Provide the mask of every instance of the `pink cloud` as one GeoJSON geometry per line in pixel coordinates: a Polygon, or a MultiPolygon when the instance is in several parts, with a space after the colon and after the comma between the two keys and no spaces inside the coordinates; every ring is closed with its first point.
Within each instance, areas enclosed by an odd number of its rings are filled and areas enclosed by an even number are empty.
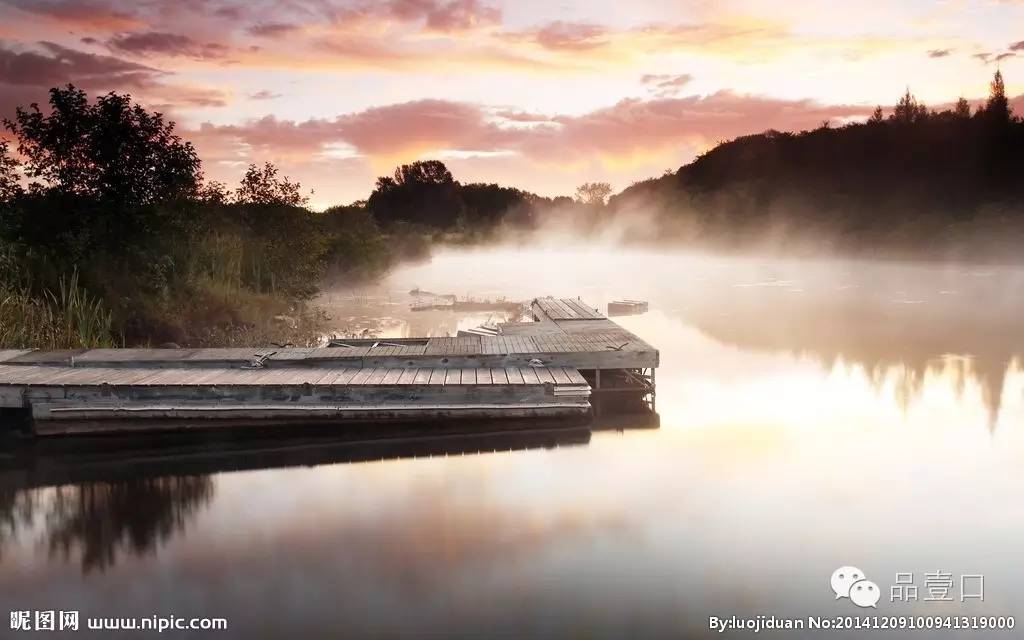
{"type": "Polygon", "coordinates": [[[127,88],[134,88],[147,85],[164,73],[156,69],[113,57],[77,51],[51,42],[39,42],[37,50],[25,49],[17,50],[0,47],[0,83],[8,84],[41,86],[46,88],[72,82],[86,88],[119,86],[127,88]]]}
{"type": "Polygon", "coordinates": [[[501,19],[501,11],[495,7],[484,4],[478,0],[450,0],[446,2],[435,0],[392,0],[383,5],[389,14],[401,20],[410,22],[421,21],[430,29],[443,32],[463,31],[481,26],[497,24],[501,19]]]}
{"type": "Polygon", "coordinates": [[[702,97],[621,100],[614,106],[577,116],[527,114],[505,110],[492,110],[480,105],[442,100],[422,100],[369,109],[330,120],[316,119],[302,122],[282,121],[270,116],[240,125],[217,126],[206,123],[197,133],[200,137],[214,138],[273,154],[316,153],[331,144],[346,144],[364,156],[394,158],[410,152],[417,156],[452,149],[483,152],[510,152],[540,161],[555,159],[582,161],[596,155],[613,160],[661,152],[688,143],[719,140],[768,129],[793,130],[815,127],[825,120],[837,120],[868,115],[872,108],[859,106],[823,105],[808,100],[792,101],[740,95],[725,91],[702,97]],[[509,126],[514,123],[535,126],[509,126]]]}
{"type": "Polygon", "coordinates": [[[10,116],[18,106],[25,107],[34,102],[43,104],[47,102],[49,89],[70,83],[91,93],[113,90],[130,93],[148,107],[170,113],[181,107],[219,107],[228,103],[228,95],[219,88],[193,86],[186,84],[169,84],[164,81],[170,74],[158,69],[112,56],[102,55],[75,50],[50,42],[39,42],[33,50],[21,47],[15,49],[0,47],[0,116],[10,116]]]}
{"type": "Polygon", "coordinates": [[[283,37],[299,29],[298,25],[282,22],[266,22],[254,25],[248,29],[248,33],[259,37],[276,38],[283,37]]]}
{"type": "Polygon", "coordinates": [[[107,46],[118,52],[143,56],[155,55],[162,56],[183,56],[201,60],[222,58],[227,54],[229,49],[226,45],[210,42],[198,42],[188,36],[176,33],[147,31],[117,34],[107,41],[107,46]]]}
{"type": "Polygon", "coordinates": [[[602,38],[606,33],[606,29],[598,25],[557,21],[549,24],[537,30],[533,36],[536,42],[547,49],[580,51],[604,46],[607,42],[602,38]]]}
{"type": "Polygon", "coordinates": [[[88,28],[109,31],[131,29],[144,26],[144,22],[129,12],[117,7],[112,3],[94,0],[6,0],[6,3],[28,13],[44,17],[71,27],[88,28]]]}

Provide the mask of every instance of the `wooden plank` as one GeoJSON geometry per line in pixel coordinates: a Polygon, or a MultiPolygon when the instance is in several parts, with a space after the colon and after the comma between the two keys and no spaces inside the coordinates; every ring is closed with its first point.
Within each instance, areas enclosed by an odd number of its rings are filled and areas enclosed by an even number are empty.
{"type": "Polygon", "coordinates": [[[480,354],[491,354],[493,346],[490,340],[490,336],[481,336],[480,341],[480,354]]]}
{"type": "Polygon", "coordinates": [[[362,368],[352,367],[340,367],[335,369],[329,374],[317,381],[316,384],[320,386],[343,386],[349,383],[362,368]]]}
{"type": "Polygon", "coordinates": [[[554,299],[550,297],[545,297],[539,301],[541,308],[548,317],[553,320],[558,319],[560,313],[554,302],[554,299]]]}
{"type": "Polygon", "coordinates": [[[430,355],[442,355],[445,353],[444,348],[444,343],[443,338],[435,337],[428,339],[427,345],[425,350],[425,354],[430,355]]]}
{"type": "Polygon", "coordinates": [[[604,319],[604,316],[600,312],[577,299],[568,299],[567,302],[579,311],[581,318],[596,320],[604,319]]]}
{"type": "Polygon", "coordinates": [[[302,360],[306,358],[313,349],[311,348],[298,348],[291,347],[287,348],[280,348],[272,349],[278,352],[268,358],[274,361],[283,361],[302,360]]]}
{"type": "Polygon", "coordinates": [[[42,374],[36,374],[32,375],[32,386],[61,386],[67,379],[78,380],[87,383],[99,384],[100,379],[111,374],[107,369],[91,368],[51,367],[39,367],[44,370],[42,374]],[[49,375],[46,375],[45,368],[50,368],[49,375]]]}
{"type": "Polygon", "coordinates": [[[521,373],[526,384],[541,384],[535,367],[526,367],[521,369],[521,373]]]}
{"type": "Polygon", "coordinates": [[[434,369],[428,368],[417,368],[415,376],[413,380],[413,384],[418,385],[422,385],[429,384],[433,370],[434,369]]]}
{"type": "Polygon", "coordinates": [[[229,370],[228,368],[212,367],[207,368],[202,368],[194,369],[195,375],[191,377],[187,384],[194,385],[206,385],[210,384],[210,380],[215,379],[220,375],[229,370]]]}
{"type": "Polygon", "coordinates": [[[477,379],[477,384],[482,385],[491,385],[493,381],[491,370],[489,367],[483,367],[476,370],[477,379]]]}
{"type": "Polygon", "coordinates": [[[89,350],[75,357],[75,365],[105,363],[158,362],[177,363],[192,356],[196,350],[192,349],[157,349],[143,348],[133,349],[111,348],[98,348],[89,350]]]}
{"type": "Polygon", "coordinates": [[[473,368],[461,368],[461,384],[466,385],[473,385],[477,384],[477,369],[473,368]]]}
{"type": "Polygon", "coordinates": [[[430,386],[439,385],[444,385],[446,378],[447,374],[447,370],[442,368],[435,368],[431,370],[431,374],[429,382],[430,386]]]}
{"type": "Polygon", "coordinates": [[[366,381],[366,385],[376,385],[381,383],[389,371],[389,369],[385,367],[376,367],[366,381]]]}
{"type": "Polygon", "coordinates": [[[365,381],[374,373],[375,369],[374,367],[362,367],[348,383],[350,386],[359,386],[365,384],[365,381]]]}
{"type": "Polygon", "coordinates": [[[73,358],[87,351],[86,349],[68,349],[64,350],[43,351],[32,350],[22,355],[7,359],[7,363],[11,364],[16,363],[23,364],[46,364],[71,366],[73,358]]]}
{"type": "Polygon", "coordinates": [[[157,405],[93,407],[39,406],[36,415],[35,434],[42,436],[112,432],[141,432],[150,430],[193,426],[199,424],[233,426],[249,426],[254,420],[285,424],[289,421],[326,420],[416,420],[426,418],[435,421],[457,418],[468,419],[583,416],[590,408],[584,397],[563,399],[522,402],[516,404],[494,403],[459,404],[455,403],[425,403],[415,406],[391,402],[368,405],[303,405],[266,403],[244,406],[210,404],[170,407],[157,405]]]}
{"type": "Polygon", "coordinates": [[[581,373],[577,369],[569,367],[563,367],[563,370],[570,380],[570,383],[575,384],[589,384],[581,373]]]}
{"type": "Polygon", "coordinates": [[[555,366],[557,367],[550,367],[549,370],[552,375],[554,379],[556,384],[570,384],[571,382],[567,374],[563,371],[562,367],[555,366]]]}
{"type": "Polygon", "coordinates": [[[508,385],[508,380],[507,373],[504,368],[491,368],[491,372],[492,380],[493,384],[498,385],[508,385]]]}
{"type": "Polygon", "coordinates": [[[105,382],[110,385],[130,385],[150,374],[151,370],[138,368],[123,368],[117,369],[117,373],[109,377],[105,382]]]}
{"type": "Polygon", "coordinates": [[[0,362],[2,362],[22,356],[31,352],[31,349],[0,349],[0,362]]]}
{"type": "Polygon", "coordinates": [[[578,300],[571,298],[562,298],[560,301],[576,314],[578,319],[591,319],[592,313],[588,310],[580,305],[578,300]]]}
{"type": "Polygon", "coordinates": [[[159,384],[166,380],[172,380],[180,376],[183,369],[175,368],[164,368],[162,369],[152,369],[152,374],[148,375],[141,379],[135,381],[132,385],[145,386],[151,386],[159,384]]]}
{"type": "Polygon", "coordinates": [[[445,369],[445,385],[456,385],[461,384],[462,369],[445,369]]]}
{"type": "Polygon", "coordinates": [[[256,369],[243,369],[235,367],[236,368],[215,368],[218,374],[206,381],[208,385],[246,385],[251,383],[262,370],[256,369]]]}
{"type": "Polygon", "coordinates": [[[514,385],[520,385],[524,384],[523,376],[518,367],[506,367],[505,370],[508,377],[508,383],[514,385]]]}
{"type": "Polygon", "coordinates": [[[277,350],[273,347],[265,348],[253,348],[210,348],[194,350],[185,360],[192,362],[217,361],[236,361],[242,363],[249,362],[258,357],[258,353],[267,353],[277,350]]]}
{"type": "Polygon", "coordinates": [[[560,299],[554,300],[554,304],[559,314],[559,320],[576,320],[580,319],[577,314],[571,311],[567,305],[560,299]]]}
{"type": "Polygon", "coordinates": [[[538,378],[541,383],[554,383],[555,381],[548,367],[539,367],[535,368],[535,372],[538,378]]]}
{"type": "Polygon", "coordinates": [[[402,372],[397,382],[398,384],[405,385],[412,384],[415,379],[416,375],[418,371],[418,368],[406,368],[401,370],[402,372]]]}
{"type": "Polygon", "coordinates": [[[566,315],[567,319],[582,319],[580,313],[575,309],[572,306],[569,299],[559,299],[558,303],[566,315]]]}
{"type": "Polygon", "coordinates": [[[408,370],[401,368],[391,368],[384,377],[381,382],[381,384],[388,385],[397,385],[403,373],[408,370]]]}
{"type": "Polygon", "coordinates": [[[41,365],[7,365],[5,366],[0,366],[0,384],[33,384],[39,381],[43,381],[51,379],[63,372],[66,372],[72,369],[61,367],[56,367],[41,365]]]}

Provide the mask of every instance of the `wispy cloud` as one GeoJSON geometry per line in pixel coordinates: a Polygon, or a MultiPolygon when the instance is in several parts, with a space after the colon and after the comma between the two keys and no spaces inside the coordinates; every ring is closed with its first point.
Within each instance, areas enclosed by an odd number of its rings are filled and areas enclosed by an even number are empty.
{"type": "Polygon", "coordinates": [[[247,30],[249,34],[260,37],[273,38],[279,38],[291,34],[299,29],[299,25],[283,22],[266,22],[253,25],[247,30]]]}
{"type": "Polygon", "coordinates": [[[270,91],[271,90],[260,90],[255,92],[248,94],[248,98],[252,100],[270,100],[282,97],[283,94],[270,91]]]}
{"type": "Polygon", "coordinates": [[[33,102],[46,102],[48,89],[72,83],[82,89],[98,92],[110,90],[130,92],[153,108],[170,111],[183,107],[219,107],[227,104],[229,98],[223,89],[170,83],[165,82],[172,74],[150,66],[116,57],[85,52],[44,41],[37,43],[32,47],[5,47],[0,42],[0,115],[9,115],[18,106],[27,106],[33,102]]]}
{"type": "Polygon", "coordinates": [[[678,94],[683,87],[687,85],[693,80],[693,76],[689,74],[646,74],[641,77],[641,83],[649,87],[656,96],[661,97],[668,97],[678,94]]]}
{"type": "Polygon", "coordinates": [[[151,31],[120,34],[107,40],[107,45],[111,50],[123,53],[144,56],[183,56],[198,59],[219,59],[225,57],[229,49],[226,45],[213,42],[198,42],[185,35],[174,33],[151,31]]]}

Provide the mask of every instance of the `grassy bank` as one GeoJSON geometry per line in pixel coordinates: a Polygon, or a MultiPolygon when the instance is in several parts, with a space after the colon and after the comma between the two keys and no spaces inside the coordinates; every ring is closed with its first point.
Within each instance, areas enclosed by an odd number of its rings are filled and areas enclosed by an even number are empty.
{"type": "Polygon", "coordinates": [[[350,283],[375,278],[400,260],[424,258],[433,244],[461,238],[483,239],[509,219],[528,224],[542,198],[494,185],[462,185],[436,160],[401,166],[392,177],[380,178],[369,200],[316,212],[309,210],[301,185],[278,173],[273,164],[251,165],[236,188],[205,180],[200,159],[191,144],[175,135],[173,124],[133,103],[129,96],[112,93],[94,99],[71,86],[52,90],[48,113],[34,105],[3,122],[10,140],[0,144],[0,348],[64,348],[110,346],[229,346],[316,343],[328,321],[310,302],[325,279],[350,283]]]}

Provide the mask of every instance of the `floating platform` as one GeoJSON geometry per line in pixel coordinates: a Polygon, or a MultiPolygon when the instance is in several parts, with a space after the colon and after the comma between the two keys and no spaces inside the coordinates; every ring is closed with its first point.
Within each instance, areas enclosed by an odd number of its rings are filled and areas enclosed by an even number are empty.
{"type": "Polygon", "coordinates": [[[647,312],[649,308],[648,302],[639,300],[617,300],[608,303],[607,308],[608,315],[611,317],[642,314],[647,312]]]}
{"type": "Polygon", "coordinates": [[[467,419],[546,419],[583,420],[592,414],[592,395],[608,395],[617,404],[653,404],[657,350],[577,299],[538,298],[529,305],[534,321],[498,324],[497,335],[335,341],[331,347],[266,349],[103,349],[56,351],[0,351],[0,411],[10,419],[23,417],[30,433],[39,436],[276,424],[410,422],[421,423],[467,419]]]}

